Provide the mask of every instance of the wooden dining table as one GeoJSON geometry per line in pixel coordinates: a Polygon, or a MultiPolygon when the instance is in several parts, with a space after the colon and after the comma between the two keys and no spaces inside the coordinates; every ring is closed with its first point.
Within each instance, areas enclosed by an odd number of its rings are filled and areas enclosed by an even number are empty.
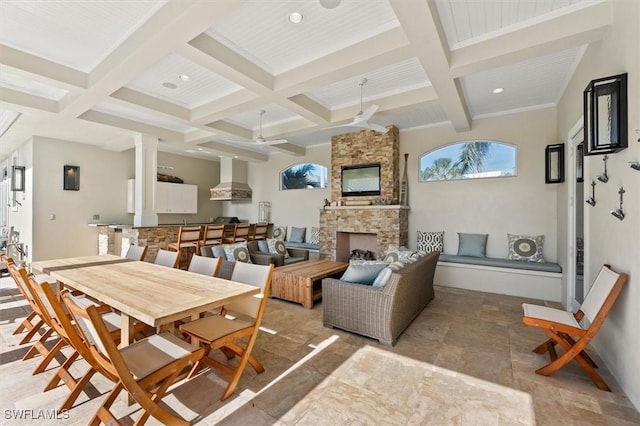
{"type": "Polygon", "coordinates": [[[197,319],[201,313],[259,293],[261,288],[246,284],[139,261],[109,263],[64,269],[50,269],[50,276],[63,284],[109,305],[121,313],[121,346],[127,345],[131,340],[134,320],[141,321],[162,331],[173,331],[173,324],[176,320],[186,318],[197,319]]]}
{"type": "Polygon", "coordinates": [[[55,259],[31,262],[30,267],[32,271],[48,274],[53,271],[67,269],[71,269],[75,268],[115,263],[129,262],[132,260],[116,255],[107,254],[103,255],[99,255],[76,257],[55,259]]]}

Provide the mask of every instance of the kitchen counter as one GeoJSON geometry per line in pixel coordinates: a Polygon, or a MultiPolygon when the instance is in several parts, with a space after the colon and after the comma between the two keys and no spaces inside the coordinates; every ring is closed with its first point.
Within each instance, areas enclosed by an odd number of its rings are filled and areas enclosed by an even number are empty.
{"type": "Polygon", "coordinates": [[[116,224],[94,223],[88,224],[88,226],[99,227],[108,227],[114,229],[134,229],[157,228],[175,227],[186,226],[197,226],[210,225],[214,222],[209,222],[203,223],[187,223],[163,224],[159,224],[156,226],[135,226],[131,224],[116,224]]]}

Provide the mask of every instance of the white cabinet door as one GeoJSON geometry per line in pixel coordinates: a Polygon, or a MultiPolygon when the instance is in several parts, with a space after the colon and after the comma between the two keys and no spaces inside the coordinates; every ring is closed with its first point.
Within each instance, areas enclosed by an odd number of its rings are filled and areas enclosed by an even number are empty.
{"type": "MultiPolygon", "coordinates": [[[[198,194],[197,193],[197,185],[178,184],[163,182],[156,182],[156,189],[155,211],[159,214],[197,214],[198,210],[197,203],[198,194]]],[[[135,179],[128,179],[128,187],[127,210],[130,213],[135,213],[135,179]]]]}
{"type": "Polygon", "coordinates": [[[183,213],[194,214],[198,214],[198,189],[197,185],[180,185],[183,187],[182,192],[182,205],[183,213]]]}
{"type": "Polygon", "coordinates": [[[135,179],[128,179],[127,184],[127,212],[130,213],[135,213],[135,179]]]}
{"type": "Polygon", "coordinates": [[[156,188],[155,209],[156,213],[171,213],[169,203],[169,187],[171,184],[163,182],[156,182],[156,188]]]}

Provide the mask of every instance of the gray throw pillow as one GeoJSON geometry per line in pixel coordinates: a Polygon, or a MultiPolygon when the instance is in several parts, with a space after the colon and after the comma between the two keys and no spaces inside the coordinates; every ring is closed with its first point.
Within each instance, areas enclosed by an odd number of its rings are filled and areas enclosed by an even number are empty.
{"type": "Polygon", "coordinates": [[[378,275],[386,266],[383,262],[378,264],[372,264],[350,265],[340,279],[342,281],[368,285],[372,285],[378,275]]]}
{"type": "Polygon", "coordinates": [[[222,257],[223,260],[227,260],[226,254],[223,246],[219,245],[215,246],[213,246],[212,249],[213,257],[222,257]]]}
{"type": "Polygon", "coordinates": [[[306,228],[291,227],[291,233],[289,239],[290,242],[303,243],[305,238],[306,230],[306,228]]]}
{"type": "Polygon", "coordinates": [[[393,272],[389,267],[384,267],[386,268],[382,269],[375,279],[372,284],[372,287],[377,287],[375,288],[383,287],[385,286],[391,277],[391,276],[393,272]]]}
{"type": "Polygon", "coordinates": [[[258,240],[257,242],[259,251],[262,252],[268,253],[269,251],[269,246],[267,241],[265,240],[258,240]]]}
{"type": "Polygon", "coordinates": [[[458,233],[459,237],[458,255],[460,256],[477,257],[482,258],[486,257],[486,246],[488,234],[476,234],[458,233]]]}
{"type": "Polygon", "coordinates": [[[509,246],[508,247],[508,259],[513,260],[536,262],[544,262],[543,253],[544,235],[533,236],[508,234],[507,233],[509,246]]]}

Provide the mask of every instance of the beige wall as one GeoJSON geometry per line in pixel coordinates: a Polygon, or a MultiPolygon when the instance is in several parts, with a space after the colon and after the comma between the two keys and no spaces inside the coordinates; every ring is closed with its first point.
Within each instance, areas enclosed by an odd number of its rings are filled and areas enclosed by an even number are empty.
{"type": "Polygon", "coordinates": [[[458,232],[489,234],[487,245],[487,257],[507,257],[507,234],[545,235],[544,258],[550,261],[557,261],[556,197],[557,185],[545,184],[544,175],[544,149],[546,145],[557,142],[555,134],[555,108],[543,109],[474,121],[472,131],[457,133],[448,125],[400,133],[400,154],[409,153],[409,197],[410,201],[409,234],[409,246],[415,250],[417,244],[416,231],[445,231],[445,253],[456,254],[458,246],[458,232]],[[517,146],[517,177],[429,182],[418,182],[419,156],[440,146],[459,141],[479,139],[506,142],[517,146]]]}
{"type": "Polygon", "coordinates": [[[324,145],[308,148],[306,155],[300,157],[282,154],[272,155],[269,161],[265,163],[248,163],[248,184],[253,189],[252,202],[221,202],[225,216],[236,216],[243,220],[254,222],[258,219],[258,202],[263,201],[268,201],[272,203],[271,222],[278,226],[319,227],[319,209],[323,206],[325,198],[331,199],[331,188],[321,189],[299,189],[279,191],[279,172],[295,164],[311,162],[320,164],[330,168],[330,160],[331,152],[329,141],[324,145]]]}
{"type": "MultiPolygon", "coordinates": [[[[596,185],[596,207],[586,206],[585,229],[587,233],[586,258],[592,279],[602,264],[609,263],[615,269],[629,273],[630,279],[593,344],[632,402],[640,409],[640,342],[638,331],[640,317],[640,173],[629,168],[629,161],[640,161],[640,145],[636,131],[640,128],[640,68],[639,61],[640,31],[637,26],[640,21],[640,2],[629,0],[618,0],[614,3],[614,24],[608,37],[604,40],[589,47],[586,52],[558,105],[558,137],[566,142],[568,133],[582,115],[582,93],[589,80],[628,72],[629,148],[609,156],[608,167],[610,178],[609,183],[596,185]],[[619,201],[617,191],[619,185],[623,185],[626,191],[624,199],[625,220],[621,222],[610,215],[609,211],[617,206],[619,201]]],[[[558,194],[559,248],[561,259],[566,258],[567,196],[568,186],[564,184],[558,194]]],[[[602,156],[586,157],[585,185],[602,171],[602,156]]]]}
{"type": "Polygon", "coordinates": [[[13,193],[9,191],[10,204],[14,196],[21,205],[16,205],[8,209],[7,226],[13,226],[15,230],[19,232],[19,241],[25,245],[28,257],[32,255],[33,241],[32,216],[34,215],[32,210],[34,197],[33,186],[34,173],[33,164],[33,155],[34,143],[32,139],[26,142],[17,150],[9,156],[7,167],[8,173],[11,174],[11,165],[21,166],[25,166],[25,191],[13,193]]]}

